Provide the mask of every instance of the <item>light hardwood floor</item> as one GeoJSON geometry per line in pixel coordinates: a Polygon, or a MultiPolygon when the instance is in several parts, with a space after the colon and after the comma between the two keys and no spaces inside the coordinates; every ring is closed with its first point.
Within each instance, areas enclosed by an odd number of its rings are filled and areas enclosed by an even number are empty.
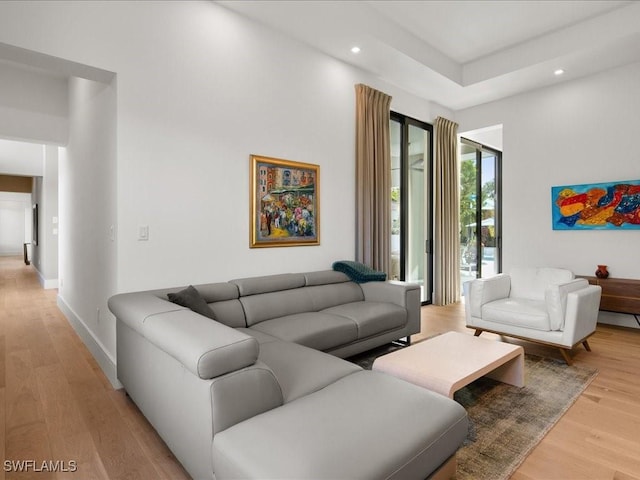
{"type": "MultiPolygon", "coordinates": [[[[56,306],[56,290],[41,290],[33,267],[24,265],[20,257],[0,257],[0,450],[3,460],[0,479],[169,479],[181,480],[189,477],[136,407],[122,391],[113,390],[94,360],[56,306]],[[7,472],[7,461],[33,460],[40,471],[43,463],[59,461],[58,467],[72,468],[71,460],[77,464],[77,472],[37,472],[32,468],[27,472],[7,472]]],[[[601,373],[522,465],[512,478],[516,480],[545,479],[604,479],[627,480],[640,479],[640,331],[604,326],[600,326],[590,341],[593,352],[589,353],[578,348],[574,353],[576,365],[594,365],[601,373]]],[[[464,327],[464,307],[459,304],[447,307],[426,306],[422,310],[422,331],[412,339],[417,341],[433,334],[451,330],[472,332],[464,327]]],[[[560,357],[552,350],[521,342],[527,351],[560,357]]]]}

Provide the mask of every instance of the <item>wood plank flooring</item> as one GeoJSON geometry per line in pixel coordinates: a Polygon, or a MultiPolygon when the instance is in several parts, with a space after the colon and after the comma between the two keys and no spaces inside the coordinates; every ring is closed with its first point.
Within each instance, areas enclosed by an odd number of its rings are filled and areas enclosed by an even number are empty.
{"type": "MultiPolygon", "coordinates": [[[[582,346],[576,347],[572,353],[575,365],[588,365],[598,369],[600,373],[573,405],[527,458],[511,478],[517,480],[640,480],[640,330],[599,324],[596,333],[588,340],[593,352],[586,352],[582,346]]],[[[414,341],[448,330],[466,331],[470,335],[473,331],[465,327],[463,303],[450,306],[427,306],[422,308],[422,323],[421,334],[413,337],[414,341]]],[[[506,341],[522,345],[528,353],[561,359],[561,355],[557,349],[522,341],[512,340],[505,337],[506,341]]],[[[498,338],[494,335],[482,333],[485,338],[498,338]]]]}
{"type": "Polygon", "coordinates": [[[2,460],[0,479],[63,479],[90,480],[95,479],[186,480],[190,478],[137,408],[123,392],[114,390],[56,305],[56,290],[42,290],[33,268],[25,265],[20,257],[0,257],[0,449],[2,460]],[[6,461],[13,462],[14,470],[19,469],[18,461],[33,461],[29,464],[22,463],[22,471],[8,471],[6,461]]]}
{"type": "MultiPolygon", "coordinates": [[[[137,408],[122,391],[114,391],[89,353],[57,307],[55,290],[42,290],[32,267],[24,265],[20,257],[0,257],[0,454],[2,461],[0,479],[75,479],[180,480],[190,478],[137,408]],[[7,471],[6,461],[32,460],[42,470],[42,463],[59,461],[58,470],[76,465],[77,472],[49,471],[7,471]]],[[[593,352],[589,353],[578,347],[574,352],[575,365],[591,365],[599,369],[600,374],[515,473],[513,480],[590,480],[640,480],[640,331],[602,325],[590,340],[593,352]]],[[[427,306],[422,308],[422,332],[412,338],[414,342],[444,331],[455,330],[473,334],[464,325],[463,304],[445,307],[427,306]]],[[[561,358],[555,350],[518,341],[528,352],[561,358]]]]}

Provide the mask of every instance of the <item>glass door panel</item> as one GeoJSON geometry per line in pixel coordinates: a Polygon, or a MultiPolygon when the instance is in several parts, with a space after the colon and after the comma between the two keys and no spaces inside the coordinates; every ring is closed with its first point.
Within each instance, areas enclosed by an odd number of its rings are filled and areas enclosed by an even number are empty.
{"type": "Polygon", "coordinates": [[[460,280],[462,285],[467,281],[477,278],[478,265],[477,246],[477,241],[478,231],[476,227],[477,219],[477,177],[478,171],[476,149],[464,143],[460,143],[460,164],[460,280]]]}
{"type": "Polygon", "coordinates": [[[400,258],[401,254],[401,246],[400,235],[402,223],[401,212],[401,185],[402,177],[401,166],[402,144],[402,127],[400,122],[391,118],[390,125],[391,165],[391,245],[390,280],[399,280],[402,278],[400,258]]]}
{"type": "Polygon", "coordinates": [[[427,217],[426,213],[428,193],[425,171],[425,150],[429,143],[429,132],[413,125],[408,125],[408,132],[409,142],[408,147],[407,190],[407,226],[406,230],[407,246],[405,280],[411,282],[419,284],[422,290],[421,298],[424,302],[426,297],[425,291],[429,284],[426,280],[426,274],[429,270],[428,264],[430,257],[426,252],[425,238],[427,238],[427,217]]]}
{"type": "Polygon", "coordinates": [[[461,283],[476,278],[488,278],[501,272],[500,242],[501,238],[500,193],[500,180],[501,152],[462,138],[460,144],[460,241],[461,255],[460,278],[461,283]]]}
{"type": "Polygon", "coordinates": [[[497,157],[495,153],[483,150],[481,153],[482,157],[481,176],[481,196],[482,200],[481,211],[481,224],[480,237],[482,258],[480,273],[482,278],[494,276],[499,273],[498,268],[499,262],[497,244],[496,226],[497,222],[496,199],[496,173],[497,157]]]}
{"type": "Polygon", "coordinates": [[[431,230],[431,155],[432,147],[431,142],[432,126],[398,114],[393,114],[390,123],[391,159],[391,257],[390,278],[419,284],[421,288],[421,302],[426,303],[431,302],[432,286],[432,255],[430,246],[431,230]]]}

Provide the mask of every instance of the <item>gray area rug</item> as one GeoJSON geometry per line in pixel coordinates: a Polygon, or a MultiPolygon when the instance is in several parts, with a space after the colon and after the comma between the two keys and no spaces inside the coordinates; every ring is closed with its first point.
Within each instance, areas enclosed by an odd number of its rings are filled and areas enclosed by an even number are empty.
{"type": "MultiPolygon", "coordinates": [[[[487,378],[482,378],[455,393],[454,399],[464,406],[471,422],[467,439],[458,452],[457,480],[499,480],[509,478],[532,450],[575,401],[597,374],[597,370],[585,367],[569,366],[557,360],[529,355],[525,355],[525,387],[521,388],[504,384],[487,378]]],[[[401,348],[394,345],[388,345],[348,359],[369,370],[376,357],[401,348]]]]}

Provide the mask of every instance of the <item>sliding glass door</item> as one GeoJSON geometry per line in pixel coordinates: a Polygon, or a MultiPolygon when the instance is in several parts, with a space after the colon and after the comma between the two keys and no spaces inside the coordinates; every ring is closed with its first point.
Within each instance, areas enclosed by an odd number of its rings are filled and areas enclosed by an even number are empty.
{"type": "Polygon", "coordinates": [[[432,126],[423,122],[393,113],[390,120],[392,173],[391,202],[391,279],[403,280],[419,284],[421,288],[421,299],[423,303],[430,303],[432,294],[432,261],[431,238],[432,225],[431,214],[431,190],[432,126]]]}
{"type": "Polygon", "coordinates": [[[461,284],[470,279],[491,277],[501,272],[501,213],[500,209],[501,193],[501,152],[461,137],[460,146],[460,223],[461,266],[460,270],[461,284]]]}

